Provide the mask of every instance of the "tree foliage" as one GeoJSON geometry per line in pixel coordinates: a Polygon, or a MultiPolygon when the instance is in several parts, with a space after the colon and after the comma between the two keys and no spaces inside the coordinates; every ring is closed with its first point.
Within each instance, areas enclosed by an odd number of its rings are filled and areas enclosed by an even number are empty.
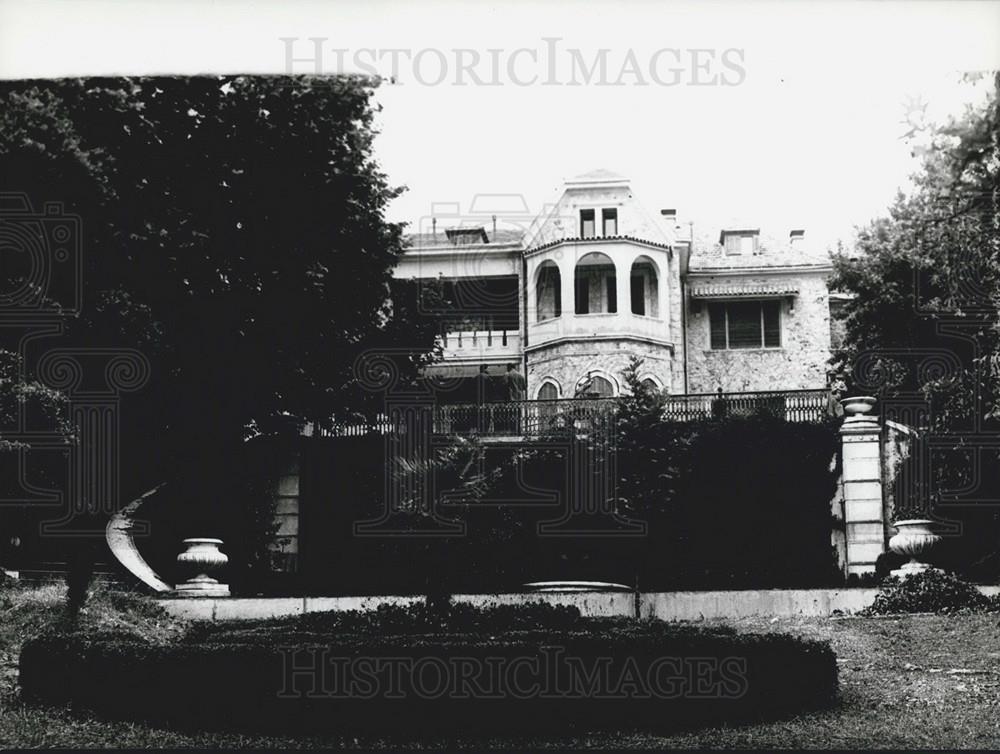
{"type": "Polygon", "coordinates": [[[189,481],[188,491],[209,505],[231,487],[247,425],[261,427],[286,413],[305,420],[323,420],[376,397],[355,379],[355,362],[366,350],[388,351],[406,380],[433,349],[433,325],[420,316],[419,294],[393,283],[392,270],[403,248],[402,227],[384,220],[387,204],[402,190],[390,186],[373,155],[374,111],[370,100],[375,81],[357,77],[273,77],[225,76],[76,79],[0,83],[0,190],[24,192],[38,209],[44,201],[61,201],[82,219],[84,307],[68,331],[71,340],[86,347],[124,346],[139,349],[151,363],[151,385],[122,408],[130,490],[140,490],[180,475],[189,481]]]}
{"type": "Polygon", "coordinates": [[[61,435],[69,442],[73,439],[72,430],[67,413],[67,402],[65,396],[58,391],[25,376],[22,357],[17,353],[0,348],[0,453],[21,450],[30,450],[31,444],[20,437],[19,426],[22,422],[36,431],[45,430],[61,435]]]}
{"type": "MultiPolygon", "coordinates": [[[[1000,200],[1000,74],[995,74],[990,95],[944,125],[927,124],[914,132],[922,164],[909,195],[899,195],[886,217],[879,218],[858,230],[854,251],[836,256],[834,286],[855,295],[846,308],[844,349],[833,362],[852,391],[877,394],[882,400],[882,413],[917,427],[918,433],[897,477],[896,518],[923,517],[946,519],[954,525],[944,547],[951,565],[976,577],[993,578],[1000,569],[997,539],[1000,534],[1000,478],[997,449],[991,442],[1000,427],[1000,223],[997,211],[1000,200]]],[[[977,75],[977,85],[989,83],[977,75]]]]}
{"type": "MultiPolygon", "coordinates": [[[[918,150],[923,156],[921,169],[914,177],[914,190],[908,195],[900,194],[887,215],[859,228],[853,252],[841,251],[836,257],[833,287],[855,294],[846,307],[844,349],[835,356],[835,366],[852,390],[882,389],[884,398],[917,393],[931,402],[933,428],[946,431],[978,420],[1000,417],[998,323],[1000,304],[1000,230],[997,211],[1000,190],[1000,114],[996,90],[981,107],[969,107],[963,115],[942,126],[927,126],[918,150]],[[940,361],[943,351],[952,356],[940,361]]],[[[1000,73],[993,81],[1000,88],[1000,73]]]]}

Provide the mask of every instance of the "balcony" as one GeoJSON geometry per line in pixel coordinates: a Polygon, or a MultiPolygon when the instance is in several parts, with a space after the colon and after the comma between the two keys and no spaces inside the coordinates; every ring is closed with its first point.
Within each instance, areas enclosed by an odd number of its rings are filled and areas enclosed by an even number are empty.
{"type": "MultiPolygon", "coordinates": [[[[580,435],[613,417],[618,405],[616,398],[581,398],[474,404],[433,405],[432,432],[438,436],[475,436],[497,440],[534,439],[568,434],[580,435]]],[[[819,422],[830,416],[829,392],[825,390],[792,390],[740,393],[688,394],[670,396],[666,402],[663,415],[667,421],[690,421],[714,418],[743,417],[765,414],[793,422],[819,422]]],[[[382,434],[406,431],[383,415],[368,423],[356,424],[330,424],[317,427],[314,434],[324,437],[355,436],[374,432],[382,434]]]]}
{"type": "Polygon", "coordinates": [[[516,329],[473,330],[446,332],[439,337],[444,360],[458,360],[487,361],[505,358],[518,358],[521,353],[521,335],[516,329]]]}
{"type": "Polygon", "coordinates": [[[632,336],[659,342],[670,342],[670,331],[668,322],[662,318],[637,315],[630,312],[613,313],[565,314],[558,317],[531,323],[529,329],[532,345],[542,345],[548,342],[565,338],[624,337],[632,336]]]}

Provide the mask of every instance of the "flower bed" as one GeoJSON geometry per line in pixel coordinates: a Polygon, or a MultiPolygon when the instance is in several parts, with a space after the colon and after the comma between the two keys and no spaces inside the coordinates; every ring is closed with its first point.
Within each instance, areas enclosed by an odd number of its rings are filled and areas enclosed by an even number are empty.
{"type": "Polygon", "coordinates": [[[383,608],[375,613],[316,614],[294,619],[200,626],[174,642],[142,642],[117,636],[53,633],[28,641],[21,654],[21,685],[26,698],[47,703],[72,704],[112,717],[205,728],[302,731],[316,729],[419,732],[578,730],[641,728],[659,730],[709,722],[762,719],[829,704],[836,695],[836,663],[828,645],[780,635],[740,635],[727,629],[698,629],[654,621],[581,618],[574,609],[536,606],[526,608],[451,608],[442,612],[423,608],[383,608]]]}

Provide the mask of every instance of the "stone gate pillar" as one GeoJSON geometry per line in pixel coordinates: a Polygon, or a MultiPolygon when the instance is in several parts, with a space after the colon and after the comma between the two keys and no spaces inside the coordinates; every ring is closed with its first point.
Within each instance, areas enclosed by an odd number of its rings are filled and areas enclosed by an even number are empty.
{"type": "Polygon", "coordinates": [[[881,439],[882,429],[877,416],[866,414],[871,408],[871,403],[844,401],[846,417],[841,428],[843,470],[842,474],[846,547],[846,575],[874,572],[877,558],[885,551],[885,528],[883,510],[881,459],[881,439]]]}

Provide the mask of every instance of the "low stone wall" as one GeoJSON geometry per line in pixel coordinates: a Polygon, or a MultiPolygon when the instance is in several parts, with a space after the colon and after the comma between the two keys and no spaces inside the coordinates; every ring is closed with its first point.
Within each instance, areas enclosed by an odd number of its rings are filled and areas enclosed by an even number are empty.
{"type": "MultiPolygon", "coordinates": [[[[636,616],[653,617],[665,620],[694,620],[759,616],[789,617],[794,616],[827,616],[836,613],[851,613],[859,611],[872,603],[878,590],[873,588],[851,589],[763,590],[641,593],[637,602],[632,592],[551,592],[455,595],[453,600],[479,606],[533,602],[575,606],[587,617],[636,616]]],[[[405,605],[420,601],[421,596],[372,596],[364,597],[217,598],[163,599],[157,602],[173,615],[196,620],[232,620],[272,618],[327,611],[372,610],[383,604],[405,605]]],[[[981,586],[980,591],[989,596],[1000,593],[1000,586],[981,586]]]]}
{"type": "Polygon", "coordinates": [[[568,605],[577,607],[584,617],[634,616],[636,611],[634,592],[539,592],[467,595],[455,595],[453,600],[471,604],[476,606],[522,604],[528,602],[544,602],[555,605],[568,605]]]}
{"type": "Polygon", "coordinates": [[[263,619],[292,616],[310,612],[344,611],[357,610],[364,611],[373,610],[383,604],[405,605],[423,600],[421,596],[377,596],[363,597],[349,596],[345,597],[284,597],[262,598],[179,598],[158,600],[158,604],[162,605],[171,615],[196,620],[232,620],[263,619]]]}
{"type": "Polygon", "coordinates": [[[806,616],[828,616],[836,611],[847,613],[858,611],[872,604],[878,589],[857,588],[853,589],[771,590],[754,590],[699,592],[675,592],[643,594],[641,600],[641,617],[654,617],[666,620],[693,620],[717,618],[738,618],[761,615],[784,617],[799,615],[806,616]]]}

